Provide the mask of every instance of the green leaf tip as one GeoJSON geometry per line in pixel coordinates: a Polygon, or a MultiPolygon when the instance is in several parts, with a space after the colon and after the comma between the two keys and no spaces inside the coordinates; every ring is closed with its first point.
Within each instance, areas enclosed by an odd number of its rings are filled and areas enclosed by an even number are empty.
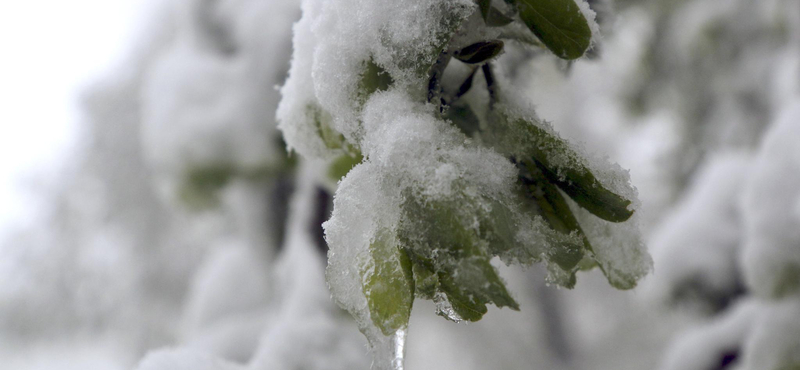
{"type": "Polygon", "coordinates": [[[591,45],[592,33],[587,20],[574,0],[516,0],[520,17],[529,29],[559,58],[570,60],[580,58],[591,45]]]}
{"type": "Polygon", "coordinates": [[[625,222],[633,215],[633,211],[628,209],[632,202],[618,195],[603,187],[592,173],[587,169],[580,171],[573,169],[561,169],[562,177],[538,160],[533,160],[548,180],[555,184],[580,206],[600,218],[612,222],[625,222]]]}
{"type": "Polygon", "coordinates": [[[400,249],[396,239],[387,232],[379,234],[371,244],[369,250],[371,259],[362,267],[361,273],[363,280],[363,292],[367,300],[369,310],[372,321],[381,331],[385,336],[390,336],[400,329],[407,327],[414,299],[414,282],[412,274],[412,265],[405,251],[400,249]]]}
{"type": "Polygon", "coordinates": [[[531,166],[525,162],[517,164],[520,169],[519,179],[525,189],[525,195],[535,203],[542,217],[553,230],[565,235],[576,234],[581,239],[582,245],[566,241],[555,243],[554,248],[548,257],[550,261],[554,262],[565,271],[574,271],[585,255],[585,250],[593,250],[580,225],[561,193],[542,173],[538,168],[531,166]]]}
{"type": "Polygon", "coordinates": [[[517,127],[522,127],[526,134],[527,138],[533,145],[528,152],[529,159],[523,159],[529,166],[538,168],[548,181],[556,185],[580,206],[600,218],[612,222],[623,222],[629,219],[634,212],[628,208],[633,202],[605,188],[588,168],[578,163],[574,163],[570,166],[555,167],[548,158],[554,157],[571,158],[580,158],[579,154],[574,151],[565,140],[526,120],[520,118],[516,123],[517,127]]]}

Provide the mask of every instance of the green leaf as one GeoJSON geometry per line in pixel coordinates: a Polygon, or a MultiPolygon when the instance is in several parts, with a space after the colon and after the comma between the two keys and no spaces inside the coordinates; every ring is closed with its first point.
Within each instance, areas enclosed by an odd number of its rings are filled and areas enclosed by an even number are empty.
{"type": "Polygon", "coordinates": [[[483,41],[472,44],[455,52],[453,56],[457,59],[468,64],[475,64],[482,63],[500,54],[503,50],[504,43],[500,40],[490,40],[488,41],[483,41]]]}
{"type": "Polygon", "coordinates": [[[544,217],[553,229],[561,233],[566,234],[579,233],[587,250],[593,250],[588,240],[585,236],[577,220],[562,194],[558,190],[543,174],[540,169],[530,163],[532,161],[522,161],[517,165],[520,169],[520,180],[524,186],[528,197],[534,199],[540,207],[544,217]]]}
{"type": "Polygon", "coordinates": [[[506,15],[495,7],[491,7],[488,12],[487,16],[485,17],[485,21],[488,27],[501,27],[513,22],[514,19],[506,15]]]}
{"type": "Polygon", "coordinates": [[[581,57],[589,47],[592,37],[592,32],[586,19],[574,0],[516,0],[517,6],[521,18],[530,30],[558,57],[569,60],[581,57]]]}
{"type": "Polygon", "coordinates": [[[415,292],[418,297],[430,300],[434,298],[435,294],[439,291],[439,281],[436,273],[432,270],[433,266],[431,263],[425,264],[411,258],[412,262],[412,269],[415,286],[415,292]]]}
{"type": "Polygon", "coordinates": [[[627,220],[633,215],[633,211],[629,210],[630,201],[602,187],[597,179],[588,169],[578,170],[570,168],[563,168],[559,169],[562,176],[539,160],[534,160],[536,165],[550,182],[555,184],[580,206],[598,217],[611,222],[623,222],[627,220]]]}
{"type": "Polygon", "coordinates": [[[486,20],[490,9],[491,7],[491,0],[478,0],[477,2],[483,19],[486,20]]]}
{"type": "Polygon", "coordinates": [[[456,266],[450,271],[446,270],[439,272],[438,277],[442,291],[446,296],[453,309],[460,319],[468,321],[479,321],[487,311],[486,304],[493,303],[499,307],[508,307],[519,311],[519,305],[510,295],[496,270],[490,263],[488,258],[484,256],[471,256],[458,261],[456,266]]]}
{"type": "Polygon", "coordinates": [[[518,310],[518,305],[510,295],[494,267],[490,263],[492,256],[487,247],[490,238],[482,238],[479,232],[480,228],[475,228],[473,224],[476,216],[480,218],[482,224],[486,215],[475,215],[472,205],[457,204],[453,202],[437,201],[422,203],[410,196],[404,206],[405,217],[400,238],[414,264],[420,264],[413,270],[422,272],[421,276],[415,275],[415,280],[425,283],[421,296],[425,298],[444,295],[457,317],[445,316],[450,318],[471,321],[478,321],[487,310],[486,304],[493,303],[499,307],[508,307],[518,310]],[[435,278],[429,275],[435,274],[435,278]]]}
{"type": "Polygon", "coordinates": [[[526,138],[529,142],[527,154],[533,164],[538,168],[548,181],[556,185],[580,206],[595,215],[605,220],[613,222],[622,222],[628,220],[634,212],[628,209],[631,201],[620,196],[603,187],[589,169],[579,163],[580,157],[569,145],[565,140],[523,119],[515,120],[515,125],[526,134],[526,138]],[[573,164],[557,167],[549,162],[551,157],[570,158],[573,164]]]}
{"type": "Polygon", "coordinates": [[[548,256],[549,260],[555,263],[565,271],[574,271],[579,262],[584,258],[584,249],[592,249],[577,220],[558,189],[545,178],[537,168],[531,168],[523,162],[520,166],[520,178],[528,198],[536,204],[544,220],[556,231],[568,235],[576,232],[583,241],[583,245],[565,242],[557,243],[548,256]]]}
{"type": "Polygon", "coordinates": [[[378,235],[369,248],[371,258],[362,268],[361,273],[363,280],[363,292],[367,300],[369,310],[372,321],[381,331],[385,336],[390,336],[399,329],[407,327],[412,307],[414,296],[414,285],[411,262],[405,252],[399,248],[396,239],[384,231],[378,235]]]}
{"type": "Polygon", "coordinates": [[[219,205],[219,198],[217,192],[228,184],[233,177],[237,174],[236,168],[231,165],[214,165],[192,169],[186,173],[185,177],[179,190],[179,197],[189,207],[196,210],[201,210],[215,207],[219,205]]]}
{"type": "Polygon", "coordinates": [[[467,136],[472,137],[476,132],[480,131],[480,121],[468,103],[462,102],[456,102],[448,108],[445,113],[444,118],[451,121],[456,126],[467,136]]]}
{"type": "Polygon", "coordinates": [[[329,166],[327,175],[331,179],[335,181],[339,181],[355,166],[363,161],[363,157],[360,152],[354,153],[356,155],[344,154],[335,159],[329,166]]]}
{"type": "Polygon", "coordinates": [[[599,267],[599,265],[595,259],[589,256],[584,256],[584,258],[580,261],[578,265],[578,269],[581,271],[589,271],[595,268],[599,267]]]}
{"type": "Polygon", "coordinates": [[[491,0],[478,0],[478,4],[481,15],[485,22],[487,26],[492,27],[498,27],[506,25],[512,22],[514,20],[507,16],[499,10],[491,5],[491,0]]]}
{"type": "Polygon", "coordinates": [[[329,149],[341,149],[345,144],[345,140],[344,136],[332,128],[331,125],[333,119],[331,115],[320,107],[314,104],[311,104],[306,107],[308,113],[307,114],[311,116],[317,130],[317,133],[325,146],[329,149]]]}
{"type": "Polygon", "coordinates": [[[800,291],[800,266],[794,263],[788,263],[781,266],[777,274],[777,279],[775,279],[775,284],[773,288],[772,297],[777,298],[783,298],[799,291],[800,291]]]}
{"type": "Polygon", "coordinates": [[[374,93],[378,91],[386,91],[393,84],[393,80],[390,74],[383,68],[377,64],[375,62],[371,57],[367,62],[361,75],[361,79],[359,83],[358,98],[362,104],[374,93]]]}
{"type": "Polygon", "coordinates": [[[489,113],[490,129],[481,133],[483,140],[498,151],[521,162],[525,161],[539,169],[548,181],[556,185],[582,208],[605,220],[613,222],[622,222],[627,220],[633,215],[633,211],[628,209],[632,202],[604,187],[584,164],[586,160],[563,139],[549,131],[533,120],[517,116],[509,117],[507,111],[495,110],[489,113]]]}

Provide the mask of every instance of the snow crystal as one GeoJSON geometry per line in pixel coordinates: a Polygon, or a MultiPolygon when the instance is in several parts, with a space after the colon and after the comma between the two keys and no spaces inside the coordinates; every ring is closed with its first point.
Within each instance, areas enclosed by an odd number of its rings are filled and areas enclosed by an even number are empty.
{"type": "Polygon", "coordinates": [[[590,6],[589,2],[585,0],[575,0],[575,2],[579,8],[585,19],[586,19],[592,34],[591,43],[590,47],[591,47],[601,40],[600,26],[598,24],[596,20],[596,13],[590,6]]]}
{"type": "Polygon", "coordinates": [[[290,76],[282,89],[283,99],[278,109],[279,128],[283,131],[289,147],[309,156],[318,157],[331,152],[324,148],[316,133],[319,124],[312,111],[319,108],[332,116],[331,128],[340,133],[351,143],[358,143],[363,133],[358,115],[358,86],[366,63],[371,60],[388,72],[396,84],[407,88],[421,82],[427,71],[420,72],[420,67],[432,64],[447,39],[443,39],[450,29],[457,25],[475,8],[475,4],[466,0],[426,0],[412,5],[402,2],[345,0],[333,2],[306,0],[303,4],[303,18],[295,25],[294,52],[290,76]]]}

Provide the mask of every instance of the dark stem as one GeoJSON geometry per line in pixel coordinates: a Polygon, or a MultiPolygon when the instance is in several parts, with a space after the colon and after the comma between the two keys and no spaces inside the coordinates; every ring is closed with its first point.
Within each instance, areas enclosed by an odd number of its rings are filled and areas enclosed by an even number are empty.
{"type": "Polygon", "coordinates": [[[496,93],[495,78],[493,73],[492,68],[490,63],[485,63],[482,67],[483,74],[487,84],[487,88],[489,95],[489,106],[490,110],[493,109],[494,105],[496,101],[496,93]]]}
{"type": "Polygon", "coordinates": [[[451,56],[447,51],[443,51],[439,56],[429,72],[428,94],[427,98],[429,102],[437,102],[440,106],[440,112],[443,108],[442,89],[440,83],[440,81],[445,69],[449,63],[451,56]]]}

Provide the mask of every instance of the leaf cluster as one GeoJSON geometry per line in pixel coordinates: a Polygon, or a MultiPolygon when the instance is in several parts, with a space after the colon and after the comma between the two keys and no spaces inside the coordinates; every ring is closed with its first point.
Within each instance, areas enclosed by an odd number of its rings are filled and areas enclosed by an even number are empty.
{"type": "MultiPolygon", "coordinates": [[[[519,305],[512,297],[491,261],[495,257],[526,263],[544,261],[562,277],[558,282],[569,289],[575,285],[577,271],[598,266],[591,243],[574,212],[579,206],[598,218],[614,223],[627,221],[632,215],[631,201],[605,187],[592,172],[580,154],[544,124],[510,109],[493,71],[492,60],[503,52],[505,41],[497,39],[486,39],[455,50],[444,44],[427,70],[427,102],[438,106],[439,116],[457,127],[473,142],[505,155],[519,169],[514,202],[467,190],[470,184],[459,184],[455,200],[430,200],[410,190],[403,197],[401,225],[379,230],[370,242],[368,260],[360,266],[362,287],[372,322],[387,337],[406,326],[415,297],[436,301],[441,315],[453,320],[478,321],[487,311],[487,304],[518,309],[519,305]],[[446,93],[441,85],[442,75],[452,59],[469,66],[471,72],[452,93],[446,93]],[[521,228],[541,227],[537,234],[546,236],[546,250],[540,250],[517,240],[521,228]],[[462,99],[479,85],[484,90],[488,100],[462,99]],[[519,209],[533,222],[520,221],[519,209]],[[475,84],[481,74],[485,83],[475,84]]],[[[507,0],[503,1],[477,0],[478,10],[487,27],[507,27],[515,22],[525,26],[547,49],[560,58],[571,60],[582,57],[591,44],[592,34],[588,21],[574,0],[507,0]]],[[[309,108],[315,116],[319,136],[328,148],[342,151],[342,156],[332,162],[330,176],[338,179],[364,159],[356,145],[347,143],[343,136],[330,129],[330,117],[324,112],[309,108]]],[[[363,106],[373,94],[393,88],[395,81],[390,73],[371,58],[364,63],[358,92],[353,99],[363,106]]],[[[633,286],[617,284],[622,290],[633,286]]]]}

